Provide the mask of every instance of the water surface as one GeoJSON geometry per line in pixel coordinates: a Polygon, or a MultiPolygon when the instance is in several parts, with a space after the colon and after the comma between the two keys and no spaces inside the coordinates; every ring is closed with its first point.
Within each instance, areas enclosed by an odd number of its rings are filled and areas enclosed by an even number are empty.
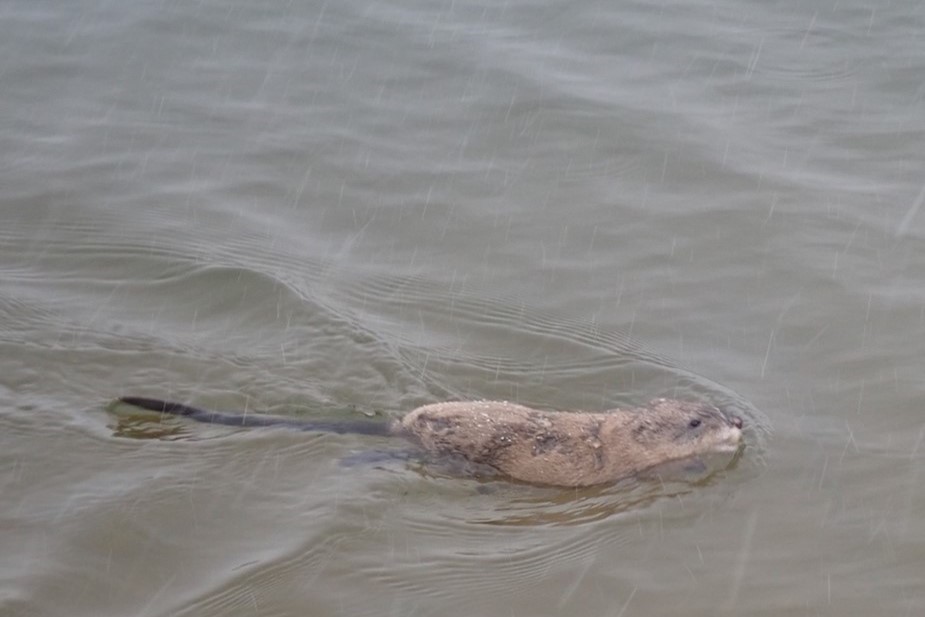
{"type": "Polygon", "coordinates": [[[19,2],[0,8],[0,484],[0,613],[14,615],[677,615],[917,615],[925,611],[922,383],[925,321],[923,178],[925,14],[918,3],[368,2],[19,2]],[[665,396],[704,397],[739,409],[750,421],[750,446],[736,466],[701,483],[638,483],[572,492],[454,477],[411,461],[345,466],[352,455],[392,447],[385,439],[230,429],[122,413],[109,403],[127,393],[189,400],[209,407],[328,417],[393,417],[416,405],[446,399],[501,398],[549,408],[608,408],[665,396]]]}

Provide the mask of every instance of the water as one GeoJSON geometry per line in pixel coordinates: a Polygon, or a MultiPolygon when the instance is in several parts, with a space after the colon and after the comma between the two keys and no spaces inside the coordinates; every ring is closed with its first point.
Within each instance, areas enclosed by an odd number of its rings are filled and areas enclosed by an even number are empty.
{"type": "Polygon", "coordinates": [[[629,3],[561,2],[113,3],[9,1],[0,11],[0,488],[0,612],[4,615],[668,615],[884,615],[917,615],[925,611],[922,383],[925,316],[923,179],[925,12],[918,3],[629,3]],[[707,397],[742,409],[751,427],[750,446],[736,466],[702,483],[636,484],[574,492],[456,478],[410,460],[347,466],[343,461],[393,447],[385,438],[232,430],[126,413],[110,403],[127,393],[191,400],[210,407],[329,417],[394,416],[419,404],[447,399],[503,398],[551,408],[605,408],[667,395],[707,397]]]}

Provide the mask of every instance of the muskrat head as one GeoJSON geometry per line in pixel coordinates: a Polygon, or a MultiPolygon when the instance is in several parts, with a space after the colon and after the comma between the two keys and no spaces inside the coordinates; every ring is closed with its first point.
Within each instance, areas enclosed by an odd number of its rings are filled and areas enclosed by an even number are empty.
{"type": "Polygon", "coordinates": [[[637,410],[633,432],[636,441],[657,459],[668,460],[715,453],[734,453],[742,446],[742,418],[727,415],[711,404],[660,398],[637,410]]]}

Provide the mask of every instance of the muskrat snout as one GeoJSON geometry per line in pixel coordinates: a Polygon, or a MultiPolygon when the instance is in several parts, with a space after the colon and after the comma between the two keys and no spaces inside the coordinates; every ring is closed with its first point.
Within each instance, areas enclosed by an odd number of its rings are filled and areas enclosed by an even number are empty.
{"type": "Polygon", "coordinates": [[[739,429],[742,429],[744,424],[742,418],[741,418],[737,416],[730,416],[730,421],[732,425],[739,429]]]}

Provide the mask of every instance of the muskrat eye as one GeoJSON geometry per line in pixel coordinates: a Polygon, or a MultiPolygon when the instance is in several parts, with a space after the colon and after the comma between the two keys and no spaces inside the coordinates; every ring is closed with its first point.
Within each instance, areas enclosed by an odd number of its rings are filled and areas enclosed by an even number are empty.
{"type": "Polygon", "coordinates": [[[689,427],[692,428],[696,428],[701,425],[701,420],[697,418],[693,419],[689,422],[689,427]]]}

